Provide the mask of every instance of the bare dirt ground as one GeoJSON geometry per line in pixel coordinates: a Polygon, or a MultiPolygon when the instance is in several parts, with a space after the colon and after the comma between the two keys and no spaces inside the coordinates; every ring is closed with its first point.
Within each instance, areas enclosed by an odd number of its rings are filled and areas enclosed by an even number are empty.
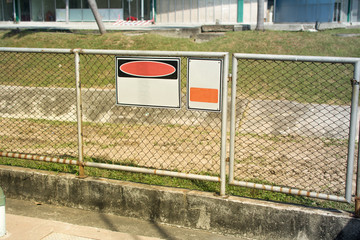
{"type": "MultiPolygon", "coordinates": [[[[83,129],[84,156],[86,160],[112,163],[146,167],[192,173],[202,173],[219,174],[220,164],[220,132],[212,128],[208,129],[199,127],[179,126],[171,125],[167,126],[155,125],[142,126],[135,124],[131,125],[115,124],[84,124],[83,129]]],[[[58,122],[54,124],[48,121],[20,120],[2,118],[0,122],[0,150],[6,151],[66,157],[77,157],[77,127],[75,123],[58,122]]]]}
{"type": "Polygon", "coordinates": [[[236,137],[235,166],[235,176],[240,179],[257,182],[261,180],[281,186],[292,186],[299,189],[331,194],[344,194],[345,189],[347,158],[347,143],[344,141],[317,138],[286,136],[268,136],[261,138],[255,135],[246,134],[246,135],[236,137]]]}
{"type": "MultiPolygon", "coordinates": [[[[83,125],[84,137],[84,155],[86,161],[95,161],[176,171],[189,173],[218,175],[220,170],[220,129],[174,125],[102,124],[91,123],[83,125]]],[[[342,195],[345,189],[347,143],[339,140],[291,136],[263,136],[252,134],[237,134],[235,149],[235,179],[278,185],[323,193],[342,195]]],[[[77,128],[76,123],[38,120],[10,119],[0,118],[0,150],[3,151],[76,158],[77,154],[77,128]]]]}

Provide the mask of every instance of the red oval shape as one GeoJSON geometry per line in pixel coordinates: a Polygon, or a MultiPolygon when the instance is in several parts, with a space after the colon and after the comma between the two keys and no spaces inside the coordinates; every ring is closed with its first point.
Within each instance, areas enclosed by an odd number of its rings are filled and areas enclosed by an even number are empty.
{"type": "Polygon", "coordinates": [[[160,77],[167,76],[172,74],[177,70],[171,65],[166,63],[151,61],[135,61],[131,62],[125,63],[120,66],[120,70],[125,73],[133,76],[146,77],[160,77]]]}

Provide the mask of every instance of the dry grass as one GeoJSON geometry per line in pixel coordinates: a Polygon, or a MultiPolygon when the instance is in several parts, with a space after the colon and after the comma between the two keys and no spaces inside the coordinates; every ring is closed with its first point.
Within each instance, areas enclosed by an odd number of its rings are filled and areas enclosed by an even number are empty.
{"type": "Polygon", "coordinates": [[[153,34],[146,34],[134,36],[125,35],[120,32],[111,32],[103,36],[86,32],[81,32],[76,34],[70,33],[61,33],[29,31],[12,32],[8,31],[0,31],[0,42],[2,47],[24,47],[47,48],[72,48],[95,49],[147,50],[188,51],[220,51],[246,53],[280,54],[291,55],[308,55],[331,56],[354,57],[360,57],[360,49],[356,46],[360,46],[360,37],[342,37],[335,35],[339,33],[360,33],[360,29],[338,29],[313,33],[309,32],[300,32],[272,31],[258,32],[254,31],[236,32],[231,32],[222,37],[217,38],[205,43],[195,43],[193,39],[182,39],[166,37],[153,34]]]}

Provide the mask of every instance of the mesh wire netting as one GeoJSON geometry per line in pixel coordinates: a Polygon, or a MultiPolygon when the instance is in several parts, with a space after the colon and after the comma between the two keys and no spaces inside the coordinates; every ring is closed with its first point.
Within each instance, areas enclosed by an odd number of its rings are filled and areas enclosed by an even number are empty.
{"type": "MultiPolygon", "coordinates": [[[[80,57],[80,75],[82,87],[83,119],[83,137],[85,161],[92,161],[160,169],[189,173],[213,175],[219,175],[220,165],[221,114],[215,112],[195,111],[187,110],[186,103],[187,58],[181,58],[181,92],[182,104],[180,109],[117,106],[115,92],[115,55],[82,55],[80,57]]],[[[1,83],[0,108],[0,151],[35,154],[58,157],[66,157],[77,158],[77,138],[75,73],[74,54],[26,53],[14,53],[0,52],[0,79],[1,83]]]]}
{"type": "Polygon", "coordinates": [[[186,100],[187,58],[181,58],[181,91],[182,100],[181,109],[116,106],[114,61],[116,55],[81,55],[82,66],[81,71],[81,77],[84,88],[82,93],[84,106],[84,156],[95,161],[125,165],[145,167],[189,173],[201,174],[218,175],[220,170],[221,114],[201,111],[191,111],[186,109],[186,100]]]}
{"type": "MultiPolygon", "coordinates": [[[[351,96],[351,81],[355,67],[351,64],[256,60],[238,60],[235,153],[234,179],[339,195],[344,195],[346,175],[351,96]]],[[[80,74],[82,85],[83,119],[83,136],[85,161],[91,161],[159,169],[198,174],[220,175],[221,114],[216,112],[196,111],[188,110],[186,102],[187,58],[181,58],[181,109],[117,106],[115,92],[115,55],[92,55],[80,54],[80,74]]],[[[77,134],[75,76],[74,55],[68,54],[0,52],[0,122],[0,151],[36,154],[48,156],[77,158],[77,134]]]]}
{"type": "Polygon", "coordinates": [[[258,60],[239,59],[238,64],[235,147],[234,172],[235,180],[241,180],[313,191],[330,194],[343,195],[345,190],[349,128],[350,124],[351,84],[354,68],[352,64],[304,62],[258,60]]]}
{"type": "Polygon", "coordinates": [[[51,54],[43,53],[39,54],[27,53],[0,52],[0,104],[0,150],[11,152],[27,153],[57,156],[77,156],[77,148],[76,108],[72,107],[76,101],[75,90],[74,59],[73,55],[65,54],[51,54]]]}

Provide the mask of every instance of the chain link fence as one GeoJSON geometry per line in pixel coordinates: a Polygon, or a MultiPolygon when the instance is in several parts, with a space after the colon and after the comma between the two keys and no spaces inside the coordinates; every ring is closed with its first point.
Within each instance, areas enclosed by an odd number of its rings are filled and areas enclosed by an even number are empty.
{"type": "Polygon", "coordinates": [[[140,167],[152,168],[187,173],[211,175],[218,175],[220,171],[221,123],[221,114],[201,111],[190,111],[186,109],[187,57],[181,57],[181,68],[182,98],[181,109],[176,109],[118,106],[114,105],[115,98],[114,60],[117,55],[85,55],[80,57],[81,67],[80,73],[83,87],[82,93],[83,99],[83,111],[84,123],[83,127],[84,147],[84,157],[95,161],[140,167]]]}
{"type": "MultiPolygon", "coordinates": [[[[233,89],[235,114],[232,118],[232,144],[230,181],[232,184],[302,195],[319,197],[320,192],[323,198],[345,201],[344,197],[334,197],[345,195],[345,188],[347,180],[347,171],[351,171],[348,181],[352,182],[352,166],[354,158],[354,149],[349,149],[349,145],[355,145],[354,138],[356,134],[352,129],[352,137],[349,136],[354,72],[355,60],[340,60],[311,58],[307,59],[272,56],[243,56],[239,54],[233,61],[236,89],[233,89]]],[[[352,113],[356,116],[357,101],[352,113]]]]}
{"type": "MultiPolygon", "coordinates": [[[[65,159],[76,159],[75,164],[121,170],[153,173],[157,174],[215,181],[220,181],[221,169],[220,157],[225,162],[225,154],[221,156],[225,141],[226,127],[222,134],[222,119],[227,115],[219,112],[187,110],[187,60],[193,57],[223,60],[228,57],[227,53],[189,53],[124,51],[74,50],[41,50],[11,49],[6,51],[0,51],[0,104],[0,150],[3,156],[15,156],[8,153],[16,153],[36,155],[65,159]],[[121,106],[116,105],[115,72],[115,57],[126,57],[133,56],[180,57],[181,99],[181,108],[177,109],[121,106]]],[[[222,192],[224,193],[225,180],[223,176],[222,192]]],[[[225,167],[222,174],[225,176],[225,167]]]]}
{"type": "Polygon", "coordinates": [[[76,110],[71,108],[76,103],[74,73],[74,55],[66,54],[13,52],[1,52],[0,55],[0,104],[0,147],[1,151],[36,154],[50,156],[65,157],[77,157],[77,141],[76,110]]]}
{"type": "Polygon", "coordinates": [[[225,194],[225,173],[226,141],[230,140],[229,184],[340,201],[351,201],[354,170],[356,128],[358,104],[358,83],[359,59],[272,56],[235,54],[233,60],[233,80],[230,97],[227,93],[228,53],[165,52],[91,50],[0,48],[0,156],[6,156],[66,163],[77,165],[81,168],[89,166],[103,168],[221,182],[221,195],[225,194]],[[181,109],[157,108],[116,105],[115,57],[179,57],[181,67],[181,109]],[[222,112],[213,112],[187,109],[188,58],[220,59],[224,61],[222,112]],[[231,96],[230,138],[227,134],[227,107],[231,96]]]}

